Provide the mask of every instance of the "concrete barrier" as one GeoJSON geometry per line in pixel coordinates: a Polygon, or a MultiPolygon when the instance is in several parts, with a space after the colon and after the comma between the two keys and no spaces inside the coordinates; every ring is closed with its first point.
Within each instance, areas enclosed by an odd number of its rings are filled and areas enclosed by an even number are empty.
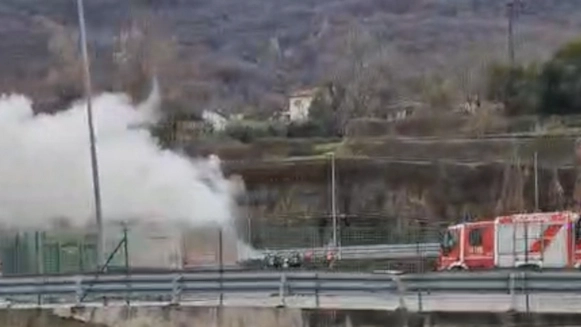
{"type": "Polygon", "coordinates": [[[61,309],[0,310],[0,326],[7,327],[190,327],[308,327],[428,327],[499,326],[529,325],[534,326],[572,326],[581,324],[581,313],[561,314],[529,314],[512,312],[498,313],[468,312],[449,312],[409,313],[404,310],[335,310],[290,308],[214,307],[182,307],[176,306],[154,307],[136,307],[112,306],[103,308],[61,309]]]}

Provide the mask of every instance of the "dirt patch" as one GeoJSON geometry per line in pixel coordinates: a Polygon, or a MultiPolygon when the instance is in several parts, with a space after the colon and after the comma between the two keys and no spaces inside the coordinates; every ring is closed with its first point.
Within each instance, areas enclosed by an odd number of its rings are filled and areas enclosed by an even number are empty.
{"type": "Polygon", "coordinates": [[[0,326],[5,327],[108,327],[107,325],[79,320],[72,317],[66,317],[60,316],[52,312],[52,310],[46,309],[12,309],[10,310],[0,310],[0,326]]]}
{"type": "MultiPolygon", "coordinates": [[[[521,194],[524,210],[534,210],[534,171],[531,163],[522,163],[513,170],[507,162],[465,164],[447,161],[414,161],[371,158],[337,158],[336,163],[337,203],[341,214],[354,215],[362,219],[367,216],[413,220],[418,219],[432,221],[456,221],[468,214],[477,217],[490,217],[497,213],[504,189],[511,174],[516,173],[521,175],[522,184],[514,193],[521,194]]],[[[245,204],[249,217],[256,218],[292,217],[296,219],[314,217],[329,213],[330,199],[331,165],[328,159],[231,165],[226,167],[227,172],[241,175],[246,183],[248,200],[245,204]]],[[[545,210],[565,208],[574,203],[575,171],[571,166],[564,168],[541,166],[539,170],[539,191],[540,209],[545,210]],[[560,201],[556,201],[553,190],[558,187],[562,192],[560,201]]]]}

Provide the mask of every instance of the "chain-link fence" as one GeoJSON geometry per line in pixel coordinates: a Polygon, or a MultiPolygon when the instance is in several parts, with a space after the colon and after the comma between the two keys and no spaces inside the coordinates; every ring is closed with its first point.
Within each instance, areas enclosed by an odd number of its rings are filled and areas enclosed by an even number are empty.
{"type": "MultiPolygon", "coordinates": [[[[97,234],[89,230],[79,229],[62,229],[64,230],[46,231],[4,231],[0,243],[0,252],[2,263],[2,275],[62,274],[95,272],[98,270],[97,241],[97,234]]],[[[111,255],[109,262],[110,267],[124,266],[126,254],[123,247],[117,245],[123,241],[123,235],[111,234],[106,246],[107,252],[106,256],[111,255]],[[115,253],[111,252],[116,249],[115,253]]]]}
{"type": "MultiPolygon", "coordinates": [[[[406,270],[418,271],[427,269],[435,256],[433,244],[438,242],[442,224],[423,220],[404,220],[378,215],[357,216],[353,215],[341,215],[334,219],[326,215],[302,220],[290,219],[249,219],[240,224],[237,233],[233,229],[172,227],[161,224],[141,224],[127,227],[111,226],[106,228],[105,258],[109,258],[107,270],[142,269],[158,269],[172,270],[224,266],[244,266],[254,259],[254,267],[264,269],[264,255],[273,252],[287,257],[296,253],[302,258],[300,269],[313,268],[327,268],[327,254],[332,251],[337,263],[334,269],[365,270],[398,268],[411,262],[414,266],[406,270]],[[305,265],[307,260],[315,265],[305,265]]],[[[94,230],[77,228],[64,228],[60,230],[40,231],[4,231],[0,240],[0,256],[3,275],[62,274],[95,272],[100,268],[97,261],[97,234],[94,230]]]]}
{"type": "Polygon", "coordinates": [[[447,223],[430,221],[425,219],[401,219],[379,214],[368,214],[364,215],[340,215],[335,218],[323,215],[302,219],[290,219],[286,217],[270,219],[247,219],[242,232],[247,243],[255,249],[267,253],[281,254],[287,256],[298,253],[315,262],[314,268],[330,268],[328,253],[333,253],[333,269],[362,271],[394,269],[418,272],[433,269],[438,249],[440,234],[447,223]]]}
{"type": "Polygon", "coordinates": [[[326,215],[322,215],[302,220],[285,218],[277,219],[248,219],[244,227],[245,238],[255,249],[269,249],[274,250],[279,249],[321,247],[332,245],[335,236],[339,246],[354,246],[392,244],[409,244],[438,242],[440,233],[447,223],[441,222],[433,222],[423,219],[398,219],[394,217],[375,215],[339,215],[333,223],[333,217],[326,215]]]}
{"type": "Polygon", "coordinates": [[[95,271],[97,266],[97,240],[96,235],[79,231],[71,232],[13,232],[4,232],[1,239],[2,275],[78,273],[79,272],[95,271]]]}
{"type": "MultiPolygon", "coordinates": [[[[190,269],[212,267],[217,267],[221,263],[225,266],[232,266],[242,259],[249,256],[252,251],[240,241],[233,229],[213,227],[187,227],[158,223],[143,223],[125,227],[118,225],[107,226],[105,230],[105,259],[107,259],[107,271],[150,271],[190,269]]],[[[97,234],[95,230],[82,228],[63,228],[49,231],[2,231],[0,238],[0,258],[2,265],[2,275],[16,275],[91,273],[99,271],[102,267],[97,260],[97,234]]]]}

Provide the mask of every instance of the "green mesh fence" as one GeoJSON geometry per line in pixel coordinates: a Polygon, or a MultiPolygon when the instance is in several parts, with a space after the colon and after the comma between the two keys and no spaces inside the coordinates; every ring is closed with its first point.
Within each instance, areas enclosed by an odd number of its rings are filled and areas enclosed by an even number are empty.
{"type": "MultiPolygon", "coordinates": [[[[406,224],[396,224],[392,221],[375,218],[346,223],[340,219],[337,225],[337,234],[338,242],[344,246],[392,244],[404,244],[438,242],[444,224],[434,223],[429,224],[413,222],[406,222],[406,224]]],[[[250,244],[254,247],[260,249],[274,249],[319,247],[331,244],[333,237],[333,230],[332,223],[327,222],[325,226],[317,225],[316,221],[304,221],[290,225],[284,221],[270,220],[257,220],[249,220],[245,233],[250,244]]]]}
{"type": "MultiPolygon", "coordinates": [[[[76,231],[68,232],[5,232],[1,235],[0,248],[0,255],[2,263],[2,274],[7,276],[14,275],[41,274],[61,274],[85,272],[93,272],[97,270],[97,248],[95,235],[76,231]]],[[[116,254],[111,265],[121,265],[124,258],[124,253],[116,254]]]]}

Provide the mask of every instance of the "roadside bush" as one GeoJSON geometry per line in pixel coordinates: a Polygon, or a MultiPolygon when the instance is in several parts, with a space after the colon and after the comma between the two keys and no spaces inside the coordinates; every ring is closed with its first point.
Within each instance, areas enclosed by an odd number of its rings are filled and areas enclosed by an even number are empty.
{"type": "Polygon", "coordinates": [[[298,123],[292,123],[288,125],[287,130],[287,137],[292,138],[303,138],[324,137],[328,137],[333,136],[332,130],[330,129],[328,124],[320,120],[307,120],[309,121],[298,123]]]}
{"type": "Polygon", "coordinates": [[[225,134],[229,137],[244,143],[251,143],[257,139],[269,137],[282,137],[286,136],[287,131],[284,125],[267,122],[238,122],[230,124],[226,127],[225,134]]]}
{"type": "Polygon", "coordinates": [[[495,64],[490,67],[488,74],[487,89],[487,98],[494,102],[502,103],[505,108],[505,113],[510,116],[533,114],[538,110],[539,94],[539,67],[536,65],[520,66],[512,67],[500,64],[495,64]]]}
{"type": "Polygon", "coordinates": [[[579,114],[581,111],[581,40],[577,40],[567,44],[557,51],[553,58],[544,65],[540,78],[541,90],[541,98],[540,113],[544,115],[562,115],[579,114]]]}

